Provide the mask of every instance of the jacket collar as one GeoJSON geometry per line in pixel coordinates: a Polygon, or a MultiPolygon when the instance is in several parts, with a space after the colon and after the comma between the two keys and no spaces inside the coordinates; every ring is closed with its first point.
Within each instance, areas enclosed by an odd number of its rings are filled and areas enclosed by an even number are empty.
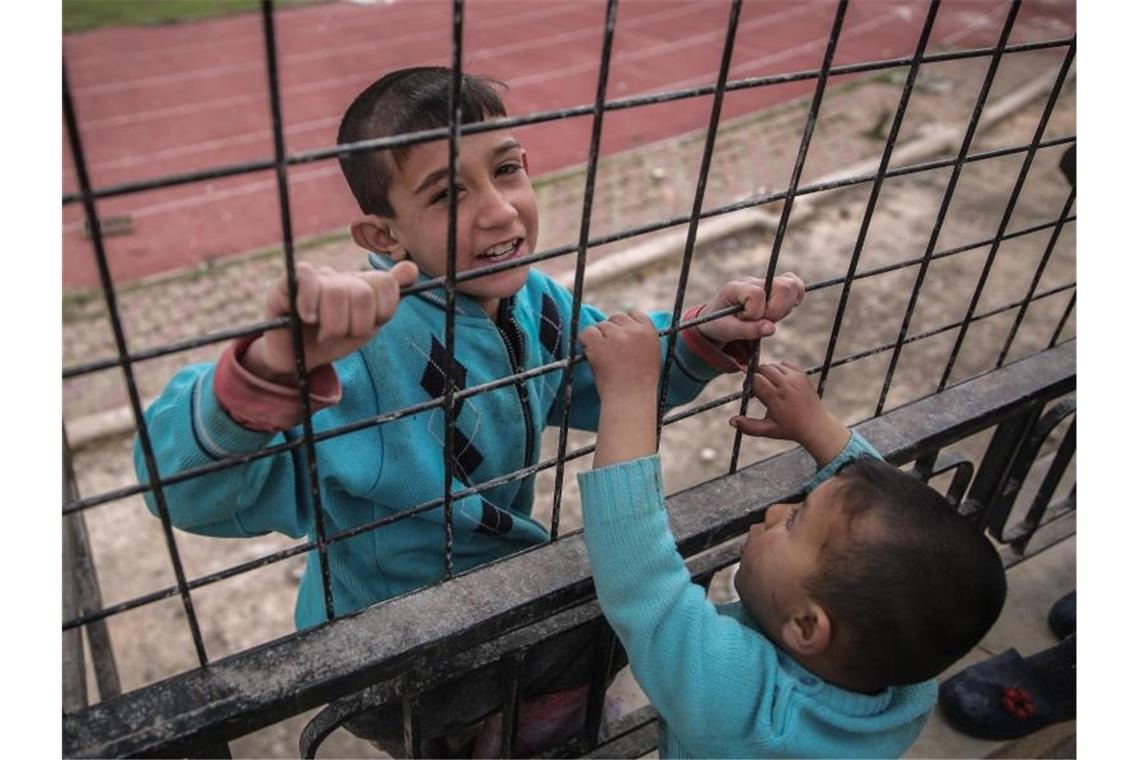
{"type": "MultiPolygon", "coordinates": [[[[477,317],[487,317],[486,313],[480,305],[472,298],[460,292],[455,292],[455,309],[457,315],[477,317]]],[[[446,291],[443,286],[416,292],[414,295],[441,310],[446,310],[446,291]]],[[[389,271],[395,266],[396,262],[385,254],[370,252],[369,257],[369,263],[374,269],[389,271]]],[[[417,284],[433,279],[421,271],[417,278],[417,284]]]]}

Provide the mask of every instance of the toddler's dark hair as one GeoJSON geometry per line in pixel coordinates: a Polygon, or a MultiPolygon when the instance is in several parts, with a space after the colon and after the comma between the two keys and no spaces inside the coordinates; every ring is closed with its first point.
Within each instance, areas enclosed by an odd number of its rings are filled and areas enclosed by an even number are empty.
{"type": "Polygon", "coordinates": [[[860,457],[840,470],[836,492],[850,529],[846,537],[822,553],[820,568],[805,586],[808,593],[826,609],[832,621],[832,635],[844,643],[844,680],[864,691],[875,691],[890,686],[916,683],[936,676],[975,646],[998,618],[1007,592],[1003,566],[994,546],[965,518],[958,514],[942,495],[913,476],[873,457],[860,457]]]}
{"type": "MultiPolygon", "coordinates": [[[[449,101],[451,70],[444,67],[415,67],[389,72],[360,93],[345,112],[338,131],[337,142],[343,144],[393,135],[447,126],[450,120],[449,101]]],[[[388,196],[391,178],[389,161],[378,151],[362,151],[338,156],[342,172],[363,213],[390,217],[395,215],[388,196]]],[[[500,81],[464,73],[460,97],[463,123],[472,123],[506,115],[505,107],[494,86],[506,87],[500,81]]],[[[397,167],[413,145],[389,149],[397,167]]]]}

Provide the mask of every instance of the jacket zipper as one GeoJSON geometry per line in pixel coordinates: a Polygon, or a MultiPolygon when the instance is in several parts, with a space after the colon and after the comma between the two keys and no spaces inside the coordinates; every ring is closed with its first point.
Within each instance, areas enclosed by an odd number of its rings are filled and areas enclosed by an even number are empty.
{"type": "MultiPolygon", "coordinates": [[[[523,347],[520,331],[513,317],[509,315],[509,310],[505,310],[506,317],[497,321],[496,325],[505,344],[512,369],[512,374],[520,374],[523,370],[521,353],[523,347]],[[511,328],[517,343],[507,331],[507,327],[511,328]]],[[[521,380],[514,383],[515,388],[522,408],[526,437],[526,444],[524,460],[524,468],[533,465],[534,434],[534,426],[529,407],[529,396],[525,380],[521,380]]]]}

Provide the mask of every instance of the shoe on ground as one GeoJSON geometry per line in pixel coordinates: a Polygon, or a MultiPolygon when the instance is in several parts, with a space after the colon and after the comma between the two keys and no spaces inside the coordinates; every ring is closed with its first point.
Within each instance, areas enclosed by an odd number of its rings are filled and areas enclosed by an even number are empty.
{"type": "Polygon", "coordinates": [[[1058,639],[1063,639],[1076,632],[1076,590],[1058,599],[1051,608],[1048,617],[1048,624],[1058,639]]]}
{"type": "Polygon", "coordinates": [[[984,739],[1007,740],[1023,737],[1052,724],[1073,719],[1076,715],[1076,642],[1073,634],[1054,647],[1024,659],[1016,649],[1011,649],[968,668],[941,684],[939,690],[939,704],[950,724],[964,733],[984,739]]]}

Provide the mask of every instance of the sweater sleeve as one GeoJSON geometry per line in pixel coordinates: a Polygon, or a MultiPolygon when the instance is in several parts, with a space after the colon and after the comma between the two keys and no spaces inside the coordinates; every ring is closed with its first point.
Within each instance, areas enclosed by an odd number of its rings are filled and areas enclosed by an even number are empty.
{"type": "MultiPolygon", "coordinates": [[[[287,399],[251,405],[239,403],[233,415],[222,403],[217,392],[218,381],[230,386],[229,398],[238,398],[249,390],[241,378],[226,380],[226,356],[216,365],[190,365],[176,374],[156,401],[146,410],[145,419],[159,473],[166,478],[228,458],[251,453],[300,437],[298,429],[274,430],[266,418],[284,421],[296,403],[287,399]]],[[[164,498],[174,526],[203,535],[225,537],[248,537],[276,531],[295,538],[307,535],[314,515],[301,450],[296,448],[257,458],[163,487],[164,498]]],[[[149,484],[149,474],[138,438],[133,449],[136,474],[141,483],[149,484]]],[[[153,490],[143,494],[149,510],[157,516],[160,510],[153,490]]],[[[340,394],[338,384],[325,399],[313,399],[316,407],[340,394]]]]}
{"type": "Polygon", "coordinates": [[[600,605],[627,652],[634,675],[663,719],[680,737],[721,736],[749,730],[771,713],[775,701],[777,661],[775,650],[767,640],[729,616],[719,614],[700,586],[694,584],[675,546],[665,511],[659,458],[655,455],[580,474],[585,539],[600,605]]]}
{"type": "Polygon", "coordinates": [[[879,452],[857,432],[852,430],[846,446],[833,459],[817,471],[804,485],[802,489],[803,492],[810,492],[837,473],[846,464],[862,456],[870,456],[882,460],[883,458],[879,452]]]}

